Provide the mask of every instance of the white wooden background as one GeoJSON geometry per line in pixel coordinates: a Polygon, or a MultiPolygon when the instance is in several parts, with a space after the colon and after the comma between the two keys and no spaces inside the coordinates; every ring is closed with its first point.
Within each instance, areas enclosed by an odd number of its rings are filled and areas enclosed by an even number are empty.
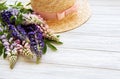
{"type": "MultiPolygon", "coordinates": [[[[37,65],[38,64],[31,63],[26,60],[23,59],[19,60],[14,69],[12,70],[9,69],[9,66],[7,61],[1,58],[0,59],[0,79],[120,79],[120,0],[89,0],[93,13],[93,14],[90,20],[85,24],[83,26],[71,31],[61,34],[61,39],[64,43],[64,44],[60,46],[56,46],[58,47],[58,51],[57,52],[53,52],[49,50],[48,51],[46,55],[44,55],[42,59],[42,63],[37,65]]],[[[10,2],[13,0],[9,0],[10,2]]]]}

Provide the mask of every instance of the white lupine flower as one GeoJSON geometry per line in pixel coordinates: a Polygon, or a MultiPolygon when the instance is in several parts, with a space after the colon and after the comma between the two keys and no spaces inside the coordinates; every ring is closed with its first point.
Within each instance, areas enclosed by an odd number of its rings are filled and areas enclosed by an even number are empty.
{"type": "Polygon", "coordinates": [[[10,68],[13,69],[17,61],[18,57],[17,55],[12,55],[10,56],[9,56],[10,68]]]}
{"type": "Polygon", "coordinates": [[[38,16],[35,14],[23,14],[24,24],[39,24],[44,23],[43,19],[38,16]]]}

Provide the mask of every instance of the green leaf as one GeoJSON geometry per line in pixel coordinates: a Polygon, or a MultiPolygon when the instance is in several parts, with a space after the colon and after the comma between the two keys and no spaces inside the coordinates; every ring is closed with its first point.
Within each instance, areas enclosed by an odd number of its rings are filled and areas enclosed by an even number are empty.
{"type": "Polygon", "coordinates": [[[15,8],[20,10],[20,9],[24,7],[22,4],[22,2],[19,2],[17,1],[13,4],[15,5],[9,5],[10,7],[15,8]]]}
{"type": "Polygon", "coordinates": [[[17,5],[17,1],[15,1],[14,5],[17,5]]]}
{"type": "Polygon", "coordinates": [[[3,28],[3,25],[7,25],[6,24],[3,20],[0,14],[0,22],[3,28]]]}
{"type": "Polygon", "coordinates": [[[46,54],[47,50],[47,46],[45,42],[43,50],[43,54],[46,54]]]}
{"type": "Polygon", "coordinates": [[[15,23],[17,25],[21,24],[23,21],[23,17],[21,13],[20,12],[17,16],[15,23]]]}
{"type": "Polygon", "coordinates": [[[31,9],[22,8],[21,7],[20,12],[24,14],[28,13],[32,13],[34,11],[31,9]]]}
{"type": "Polygon", "coordinates": [[[0,57],[3,53],[3,51],[2,51],[4,47],[3,46],[1,42],[0,44],[0,57]]]}
{"type": "Polygon", "coordinates": [[[2,2],[4,3],[0,3],[0,11],[8,9],[7,5],[6,7],[6,2],[2,2]]]}
{"type": "Polygon", "coordinates": [[[51,50],[56,51],[58,49],[56,47],[49,42],[47,41],[46,43],[51,50]]]}
{"type": "Polygon", "coordinates": [[[55,36],[58,38],[61,36],[59,35],[55,36]]]}
{"type": "Polygon", "coordinates": [[[3,53],[3,58],[5,59],[7,56],[6,52],[5,54],[5,49],[4,47],[2,51],[3,53]]]}
{"type": "Polygon", "coordinates": [[[7,39],[10,39],[11,38],[11,34],[7,34],[7,39]]]}
{"type": "Polygon", "coordinates": [[[1,32],[0,31],[0,35],[3,35],[5,33],[1,32]]]}
{"type": "Polygon", "coordinates": [[[18,6],[23,6],[22,3],[23,2],[19,2],[15,5],[18,6]]]}
{"type": "Polygon", "coordinates": [[[64,43],[62,42],[58,41],[60,42],[52,41],[51,40],[52,43],[61,45],[62,44],[64,43]]]}
{"type": "Polygon", "coordinates": [[[3,30],[3,33],[8,33],[8,30],[3,30]]]}
{"type": "Polygon", "coordinates": [[[56,41],[47,39],[46,40],[52,43],[60,45],[64,43],[60,41],[56,41]]]}
{"type": "MultiPolygon", "coordinates": [[[[32,13],[33,11],[33,10],[29,8],[30,9],[26,9],[22,3],[23,2],[15,2],[15,4],[13,5],[8,5],[11,6],[13,8],[19,9],[21,13],[25,14],[26,13],[32,13]]],[[[30,5],[30,4],[29,2],[26,6],[30,5]]]]}
{"type": "Polygon", "coordinates": [[[28,4],[25,5],[27,6],[31,5],[31,2],[28,3],[28,4]]]}
{"type": "Polygon", "coordinates": [[[11,16],[10,19],[11,23],[15,18],[15,16],[11,16]]]}

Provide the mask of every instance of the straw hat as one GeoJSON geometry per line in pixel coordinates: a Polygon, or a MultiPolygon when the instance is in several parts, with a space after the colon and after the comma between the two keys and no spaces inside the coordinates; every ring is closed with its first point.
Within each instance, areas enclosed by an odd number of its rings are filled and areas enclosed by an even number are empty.
{"type": "Polygon", "coordinates": [[[88,20],[91,14],[91,9],[90,11],[89,5],[87,0],[31,0],[31,5],[34,11],[42,16],[46,21],[50,28],[51,29],[55,32],[58,33],[58,32],[62,32],[74,29],[74,28],[78,27],[84,23],[88,20]],[[57,12],[61,13],[65,11],[65,10],[70,8],[76,5],[77,5],[77,11],[74,11],[66,15],[64,16],[66,17],[60,18],[49,18],[46,16],[45,18],[44,15],[45,13],[50,14],[59,13],[57,12]]]}

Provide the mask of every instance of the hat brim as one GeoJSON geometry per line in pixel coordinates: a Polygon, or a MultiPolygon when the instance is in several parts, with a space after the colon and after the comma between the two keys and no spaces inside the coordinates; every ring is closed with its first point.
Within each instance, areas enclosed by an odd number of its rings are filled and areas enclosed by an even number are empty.
{"type": "Polygon", "coordinates": [[[51,29],[56,33],[58,33],[68,31],[76,28],[80,26],[86,22],[90,17],[91,15],[91,11],[88,3],[87,0],[77,0],[78,6],[78,11],[70,14],[66,16],[66,17],[61,20],[48,20],[46,21],[49,26],[50,30],[51,29]]]}

